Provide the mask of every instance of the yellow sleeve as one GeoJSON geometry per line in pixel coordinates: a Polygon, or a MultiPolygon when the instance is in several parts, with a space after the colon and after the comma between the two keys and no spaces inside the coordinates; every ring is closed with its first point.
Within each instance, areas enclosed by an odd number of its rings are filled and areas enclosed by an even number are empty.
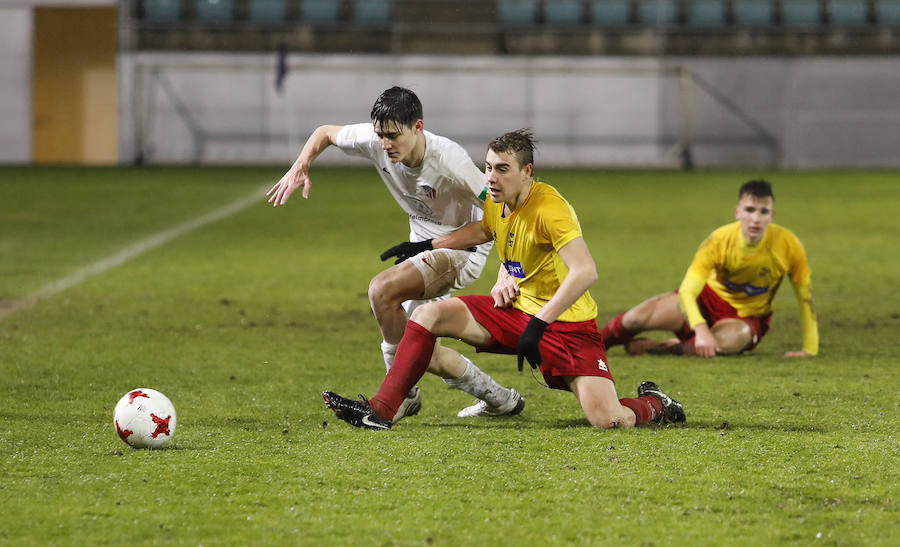
{"type": "Polygon", "coordinates": [[[701,323],[705,323],[705,320],[700,311],[696,301],[705,284],[706,279],[698,276],[692,270],[688,270],[678,290],[679,305],[691,328],[701,323]]]}
{"type": "Polygon", "coordinates": [[[803,245],[797,237],[791,233],[791,239],[789,240],[790,258],[791,261],[789,275],[790,280],[794,286],[806,285],[810,285],[811,275],[811,271],[803,245]]]}
{"type": "Polygon", "coordinates": [[[799,284],[793,286],[797,297],[800,310],[803,341],[802,350],[812,355],[817,355],[819,342],[816,312],[810,284],[799,284]]]}
{"type": "Polygon", "coordinates": [[[546,237],[553,248],[557,251],[573,240],[583,235],[575,212],[571,205],[560,196],[557,200],[548,198],[542,203],[540,221],[540,229],[542,237],[546,237]]]}
{"type": "Polygon", "coordinates": [[[679,305],[691,328],[705,321],[696,302],[697,298],[701,292],[717,260],[718,240],[716,236],[721,230],[721,228],[709,236],[702,242],[679,288],[679,305]]]}
{"type": "Polygon", "coordinates": [[[485,201],[483,215],[481,221],[482,227],[487,234],[492,234],[494,229],[492,221],[493,208],[497,205],[488,197],[485,201]]]}

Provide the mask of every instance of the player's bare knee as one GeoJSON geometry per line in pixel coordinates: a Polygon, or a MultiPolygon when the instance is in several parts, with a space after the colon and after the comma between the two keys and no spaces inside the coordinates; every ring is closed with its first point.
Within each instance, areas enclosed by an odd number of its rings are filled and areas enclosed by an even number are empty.
{"type": "Polygon", "coordinates": [[[648,314],[639,306],[627,311],[622,317],[622,325],[625,329],[632,330],[640,329],[646,321],[648,314]]]}
{"type": "Polygon", "coordinates": [[[606,429],[620,427],[618,417],[608,414],[588,416],[588,420],[591,426],[606,429]]]}
{"type": "Polygon", "coordinates": [[[385,281],[382,276],[382,274],[379,274],[370,281],[368,288],[368,298],[373,308],[381,305],[385,291],[385,281]]]}
{"type": "Polygon", "coordinates": [[[432,332],[439,320],[441,320],[441,316],[439,308],[439,302],[429,302],[418,307],[414,310],[410,318],[413,321],[428,330],[432,332]]]}
{"type": "Polygon", "coordinates": [[[722,355],[728,355],[740,353],[752,342],[752,330],[748,324],[740,320],[736,320],[723,324],[716,324],[712,330],[719,349],[718,353],[722,355]]]}
{"type": "Polygon", "coordinates": [[[386,307],[396,307],[402,304],[402,302],[409,299],[404,297],[401,290],[401,286],[387,270],[374,277],[370,282],[368,289],[368,298],[373,309],[378,309],[386,307]]]}
{"type": "Polygon", "coordinates": [[[608,410],[602,406],[599,406],[584,412],[591,426],[606,429],[614,428],[623,426],[621,417],[617,416],[616,413],[608,410]]]}

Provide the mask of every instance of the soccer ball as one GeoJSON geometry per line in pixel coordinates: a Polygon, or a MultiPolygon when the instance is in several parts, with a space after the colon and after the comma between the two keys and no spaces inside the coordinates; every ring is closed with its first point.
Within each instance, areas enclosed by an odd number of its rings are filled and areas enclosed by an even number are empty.
{"type": "Polygon", "coordinates": [[[134,448],[161,448],[175,433],[177,419],[174,407],[170,400],[161,392],[147,388],[139,388],[126,393],[117,403],[114,413],[114,426],[119,437],[125,442],[134,448]]]}

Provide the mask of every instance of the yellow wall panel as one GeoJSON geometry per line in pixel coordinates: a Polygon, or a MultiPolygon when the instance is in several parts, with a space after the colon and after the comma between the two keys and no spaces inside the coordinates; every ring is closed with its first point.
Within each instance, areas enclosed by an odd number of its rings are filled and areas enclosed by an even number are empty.
{"type": "Polygon", "coordinates": [[[116,8],[36,8],[34,20],[33,121],[33,154],[35,163],[115,164],[118,156],[118,112],[116,66],[117,38],[117,19],[116,8]]]}

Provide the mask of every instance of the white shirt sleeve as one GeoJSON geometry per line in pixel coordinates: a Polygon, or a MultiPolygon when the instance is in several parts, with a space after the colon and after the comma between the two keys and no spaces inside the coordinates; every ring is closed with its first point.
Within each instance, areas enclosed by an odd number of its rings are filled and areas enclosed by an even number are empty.
{"type": "Polygon", "coordinates": [[[486,178],[484,173],[475,164],[462,147],[455,143],[443,149],[444,162],[449,172],[448,173],[455,183],[465,187],[475,196],[483,202],[486,195],[486,178]]]}
{"type": "Polygon", "coordinates": [[[378,154],[383,152],[374,131],[372,123],[360,123],[343,126],[336,137],[336,146],[349,155],[375,160],[378,154]]]}

